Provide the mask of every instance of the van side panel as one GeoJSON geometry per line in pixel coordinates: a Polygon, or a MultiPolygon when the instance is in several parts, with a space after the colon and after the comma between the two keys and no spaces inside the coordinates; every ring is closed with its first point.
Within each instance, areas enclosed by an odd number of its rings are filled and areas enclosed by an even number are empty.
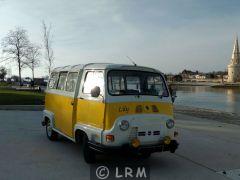
{"type": "Polygon", "coordinates": [[[119,103],[107,103],[106,106],[106,113],[105,118],[106,116],[105,123],[105,130],[110,130],[112,127],[115,121],[118,117],[126,115],[141,114],[157,114],[166,115],[170,117],[171,118],[173,118],[173,105],[172,103],[162,102],[123,102],[119,103]]]}
{"type": "Polygon", "coordinates": [[[105,104],[101,101],[90,100],[84,99],[78,99],[77,102],[77,112],[76,119],[77,123],[79,123],[89,125],[98,128],[103,129],[104,125],[104,118],[105,104]]]}
{"type": "Polygon", "coordinates": [[[45,109],[50,111],[54,113],[54,128],[58,129],[59,130],[65,134],[70,137],[73,137],[73,119],[71,118],[72,116],[73,110],[73,106],[71,106],[71,105],[73,98],[71,97],[55,94],[50,93],[46,93],[45,102],[45,109]]]}

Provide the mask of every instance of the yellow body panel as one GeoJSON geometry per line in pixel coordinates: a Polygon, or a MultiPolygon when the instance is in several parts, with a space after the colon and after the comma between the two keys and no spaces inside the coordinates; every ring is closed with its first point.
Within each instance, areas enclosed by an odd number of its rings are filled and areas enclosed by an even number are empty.
{"type": "Polygon", "coordinates": [[[76,117],[76,121],[80,123],[103,129],[104,117],[105,105],[104,103],[100,101],[88,100],[82,99],[78,99],[77,102],[77,106],[76,111],[77,109],[76,117]]]}
{"type": "Polygon", "coordinates": [[[73,98],[66,96],[48,93],[46,93],[45,102],[45,109],[50,111],[54,113],[54,127],[59,130],[65,134],[70,137],[73,137],[73,129],[74,125],[73,120],[74,122],[73,113],[74,113],[73,109],[73,105],[71,104],[73,100],[73,98]]]}
{"type": "Polygon", "coordinates": [[[73,137],[73,133],[75,123],[79,123],[91,126],[102,129],[107,130],[111,129],[115,121],[118,117],[126,115],[141,114],[160,114],[167,115],[173,118],[173,107],[172,103],[156,102],[132,102],[110,103],[104,103],[100,101],[89,100],[83,99],[74,99],[74,106],[71,105],[73,98],[61,95],[46,93],[46,100],[45,108],[50,111],[54,113],[54,119],[55,125],[53,126],[68,136],[73,137]]]}
{"type": "Polygon", "coordinates": [[[173,107],[172,103],[154,102],[126,102],[124,103],[108,103],[106,106],[105,125],[105,129],[107,130],[111,129],[116,119],[117,118],[121,116],[127,115],[140,114],[160,114],[167,115],[171,117],[173,117],[173,107]],[[154,108],[152,107],[155,106],[154,108]]]}

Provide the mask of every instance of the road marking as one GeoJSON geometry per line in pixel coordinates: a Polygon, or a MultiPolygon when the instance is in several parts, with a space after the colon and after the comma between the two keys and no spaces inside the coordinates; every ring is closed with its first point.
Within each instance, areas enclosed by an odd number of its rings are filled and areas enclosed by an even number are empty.
{"type": "Polygon", "coordinates": [[[225,171],[225,170],[217,172],[217,171],[207,166],[193,160],[189,158],[179,154],[175,153],[173,154],[175,155],[186,160],[191,162],[197,165],[207,169],[218,174],[223,175],[228,178],[234,180],[240,180],[240,169],[236,169],[230,170],[225,171]]]}
{"type": "Polygon", "coordinates": [[[233,180],[240,180],[240,169],[236,169],[232,170],[222,171],[217,172],[217,173],[225,176],[233,180]]]}
{"type": "Polygon", "coordinates": [[[207,169],[211,171],[216,173],[217,171],[209,167],[204,165],[189,158],[184,156],[177,153],[174,153],[174,155],[175,155],[186,160],[191,162],[197,165],[207,169]]]}

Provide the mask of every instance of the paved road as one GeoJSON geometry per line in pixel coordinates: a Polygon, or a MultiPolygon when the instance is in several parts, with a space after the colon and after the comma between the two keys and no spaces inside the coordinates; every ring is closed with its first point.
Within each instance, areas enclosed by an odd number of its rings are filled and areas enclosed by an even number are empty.
{"type": "MultiPolygon", "coordinates": [[[[204,119],[195,118],[188,116],[177,114],[177,125],[180,133],[179,140],[181,144],[179,149],[175,154],[167,153],[169,152],[153,154],[151,158],[143,161],[130,159],[125,157],[99,157],[99,163],[116,164],[122,164],[126,163],[130,164],[143,163],[150,166],[151,172],[151,180],[172,179],[181,179],[185,180],[192,179],[218,179],[216,180],[229,179],[225,176],[231,174],[232,179],[240,179],[238,174],[240,167],[240,126],[221,123],[204,119]],[[226,171],[226,175],[221,174],[222,171],[226,171]]],[[[21,111],[0,111],[0,179],[78,179],[89,179],[89,166],[84,161],[78,146],[71,142],[63,138],[56,142],[51,142],[46,138],[44,128],[40,126],[41,116],[41,112],[21,111]]]]}

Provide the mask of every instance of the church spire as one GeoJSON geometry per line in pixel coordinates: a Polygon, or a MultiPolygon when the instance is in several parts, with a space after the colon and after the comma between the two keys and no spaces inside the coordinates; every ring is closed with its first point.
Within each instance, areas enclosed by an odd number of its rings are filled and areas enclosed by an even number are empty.
{"type": "Polygon", "coordinates": [[[239,46],[238,43],[238,38],[236,35],[236,37],[233,49],[231,62],[233,63],[231,64],[239,64],[240,60],[239,46]]]}

